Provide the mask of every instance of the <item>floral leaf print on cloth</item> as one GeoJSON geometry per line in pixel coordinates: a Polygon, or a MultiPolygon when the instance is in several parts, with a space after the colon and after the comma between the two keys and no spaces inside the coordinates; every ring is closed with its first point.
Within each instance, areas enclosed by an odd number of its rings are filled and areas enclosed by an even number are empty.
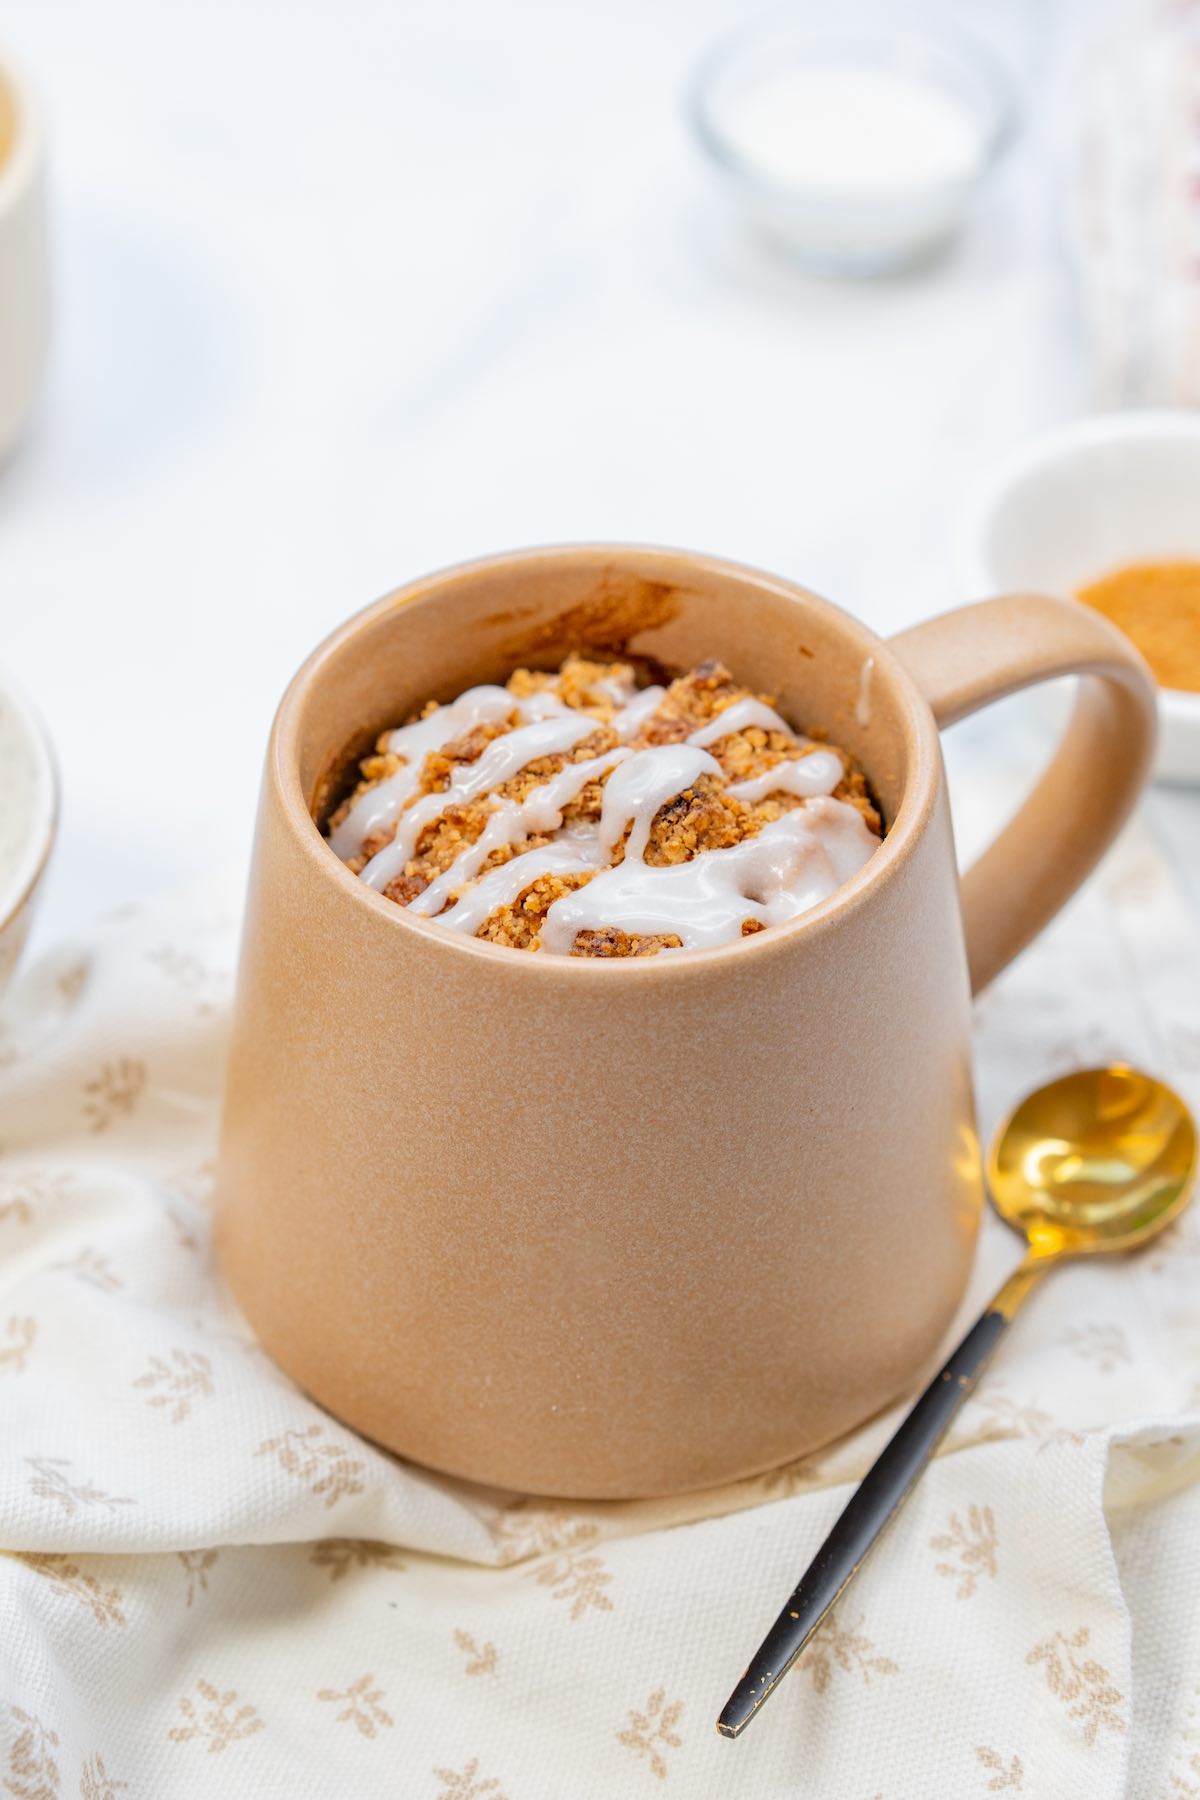
{"type": "Polygon", "coordinates": [[[11,1170],[0,1174],[0,1223],[7,1221],[15,1225],[27,1226],[33,1223],[38,1213],[70,1198],[77,1190],[77,1185],[70,1174],[31,1166],[21,1171],[11,1170]]]}
{"type": "Polygon", "coordinates": [[[54,1592],[76,1599],[88,1609],[97,1623],[102,1626],[112,1624],[123,1627],[127,1622],[122,1610],[123,1596],[120,1589],[113,1587],[105,1589],[99,1580],[82,1569],[77,1562],[63,1553],[21,1552],[16,1558],[33,1572],[46,1578],[54,1592]]]}
{"type": "Polygon", "coordinates": [[[117,1795],[128,1790],[129,1784],[112,1776],[107,1770],[102,1756],[97,1753],[88,1759],[82,1769],[79,1789],[81,1800],[114,1800],[117,1795]]]}
{"type": "Polygon", "coordinates": [[[0,1224],[9,1221],[17,1225],[26,1226],[31,1225],[33,1218],[33,1208],[30,1199],[18,1187],[11,1177],[0,1179],[0,1224]]]}
{"type": "Polygon", "coordinates": [[[997,1573],[997,1540],[995,1523],[991,1507],[972,1504],[968,1509],[965,1522],[954,1512],[950,1513],[947,1531],[930,1539],[930,1547],[947,1558],[935,1565],[937,1572],[957,1582],[956,1597],[963,1599],[971,1597],[977,1590],[979,1579],[983,1574],[994,1579],[997,1573]]]}
{"type": "Polygon", "coordinates": [[[232,1743],[246,1738],[264,1729],[264,1722],[253,1706],[247,1703],[238,1704],[238,1696],[235,1690],[220,1691],[205,1679],[195,1683],[198,1701],[186,1695],[179,1700],[179,1709],[187,1723],[170,1728],[168,1735],[173,1742],[182,1743],[197,1740],[203,1742],[209,1754],[221,1753],[232,1743]]]}
{"type": "Polygon", "coordinates": [[[192,999],[197,1016],[204,1017],[214,1014],[229,985],[229,976],[225,970],[209,968],[198,955],[165,942],[146,954],[146,960],[192,999]]]}
{"type": "Polygon", "coordinates": [[[146,1085],[147,1071],[145,1063],[137,1059],[123,1058],[113,1063],[106,1063],[95,1077],[84,1084],[82,1109],[90,1130],[97,1134],[107,1131],[118,1120],[129,1117],[134,1111],[146,1085]]]}
{"type": "Polygon", "coordinates": [[[208,1591],[208,1573],[217,1563],[219,1556],[218,1550],[211,1548],[176,1553],[185,1573],[186,1583],[186,1605],[189,1609],[199,1594],[208,1591]]]}
{"type": "Polygon", "coordinates": [[[436,1800],[506,1800],[506,1796],[501,1792],[498,1779],[494,1777],[482,1778],[478,1776],[479,1763],[477,1758],[472,1758],[460,1773],[444,1768],[434,1768],[433,1774],[442,1786],[436,1800]]]}
{"type": "Polygon", "coordinates": [[[1173,1771],[1170,1776],[1171,1785],[1166,1800],[1200,1800],[1200,1753],[1194,1753],[1187,1758],[1186,1766],[1183,1772],[1173,1771]]]}
{"type": "Polygon", "coordinates": [[[55,976],[55,987],[59,998],[67,1006],[73,1006],[82,996],[86,988],[91,970],[91,960],[87,957],[82,957],[68,964],[55,976]]]}
{"type": "Polygon", "coordinates": [[[572,1553],[556,1556],[533,1572],[538,1583],[549,1588],[553,1599],[569,1603],[567,1616],[576,1621],[590,1609],[609,1612],[613,1610],[612,1600],[604,1590],[612,1579],[601,1557],[593,1552],[584,1554],[572,1553]]]}
{"type": "Polygon", "coordinates": [[[183,1213],[169,1203],[164,1203],[163,1212],[171,1226],[181,1247],[189,1251],[198,1253],[201,1248],[201,1241],[183,1213]]]}
{"type": "Polygon", "coordinates": [[[4,1780],[4,1792],[15,1800],[56,1800],[60,1792],[60,1771],[54,1753],[59,1747],[58,1735],[34,1715],[13,1704],[9,1712],[16,1731],[8,1753],[8,1765],[4,1780]]]}
{"type": "Polygon", "coordinates": [[[976,1748],[976,1755],[985,1770],[991,1771],[991,1777],[987,1782],[987,1790],[993,1792],[1024,1792],[1024,1771],[1020,1757],[1014,1754],[1007,1763],[997,1751],[984,1745],[976,1748]]]}
{"type": "Polygon", "coordinates": [[[128,1791],[129,1785],[126,1781],[118,1780],[107,1771],[103,1757],[97,1753],[86,1761],[81,1772],[79,1792],[82,1800],[116,1800],[117,1794],[128,1791]]]}
{"type": "Polygon", "coordinates": [[[342,1443],[332,1437],[324,1424],[315,1423],[303,1429],[291,1428],[278,1437],[267,1439],[258,1448],[256,1455],[273,1455],[281,1468],[306,1485],[312,1495],[323,1499],[326,1508],[332,1508],[341,1498],[363,1492],[363,1483],[360,1477],[366,1466],[364,1462],[352,1456],[342,1443]]]}
{"type": "Polygon", "coordinates": [[[574,1550],[594,1541],[599,1535],[599,1528],[595,1523],[563,1508],[555,1508],[552,1503],[542,1506],[531,1505],[526,1498],[518,1498],[499,1509],[486,1522],[488,1531],[499,1552],[498,1561],[502,1567],[548,1554],[574,1550]]]}
{"type": "Polygon", "coordinates": [[[37,1331],[36,1321],[31,1317],[13,1316],[9,1318],[4,1333],[0,1335],[0,1374],[6,1373],[19,1374],[24,1371],[27,1358],[35,1342],[37,1331]]]}
{"type": "Polygon", "coordinates": [[[86,1245],[72,1258],[52,1265],[55,1270],[70,1274],[90,1286],[104,1293],[116,1293],[124,1287],[123,1281],[111,1269],[107,1256],[98,1252],[90,1245],[86,1245]]]}
{"type": "Polygon", "coordinates": [[[975,1434],[980,1442],[994,1442],[1020,1438],[1043,1439],[1053,1432],[1055,1422],[1051,1415],[1035,1404],[1014,1399],[995,1382],[991,1382],[971,1397],[967,1419],[978,1423],[975,1434]]]}
{"type": "Polygon", "coordinates": [[[828,1615],[797,1664],[798,1669],[811,1675],[816,1692],[821,1693],[828,1687],[836,1667],[849,1674],[858,1673],[865,1685],[870,1685],[873,1676],[897,1674],[897,1665],[889,1658],[876,1654],[874,1643],[862,1633],[863,1615],[853,1626],[840,1624],[834,1611],[828,1615]]]}
{"type": "Polygon", "coordinates": [[[23,1226],[35,1223],[39,1213],[61,1206],[80,1190],[75,1176],[60,1168],[45,1168],[39,1165],[28,1168],[14,1168],[0,1175],[0,1220],[8,1219],[23,1226]]]}
{"type": "Polygon", "coordinates": [[[211,1208],[215,1181],[215,1162],[209,1158],[197,1163],[188,1165],[164,1178],[163,1185],[184,1201],[197,1208],[211,1208]]]}
{"type": "Polygon", "coordinates": [[[482,1645],[478,1645],[473,1635],[461,1629],[456,1629],[453,1634],[454,1641],[466,1659],[463,1672],[469,1676],[496,1673],[498,1658],[495,1646],[489,1641],[482,1645]]]}
{"type": "Polygon", "coordinates": [[[522,1498],[502,1509],[488,1523],[488,1531],[498,1549],[501,1567],[526,1560],[549,1556],[550,1560],[529,1571],[540,1585],[550,1588],[552,1598],[569,1602],[569,1618],[578,1619],[590,1608],[611,1612],[613,1603],[604,1590],[612,1580],[599,1553],[584,1550],[599,1538],[599,1527],[593,1522],[551,1504],[535,1508],[522,1498]]]}
{"type": "Polygon", "coordinates": [[[338,1721],[354,1724],[361,1735],[374,1739],[379,1729],[392,1727],[395,1721],[380,1703],[385,1697],[382,1689],[374,1685],[374,1676],[365,1673],[344,1690],[321,1689],[316,1697],[323,1702],[346,1702],[345,1708],[336,1715],[338,1721]]]}
{"type": "Polygon", "coordinates": [[[667,1702],[665,1690],[660,1687],[651,1694],[642,1712],[631,1708],[629,1715],[629,1725],[616,1733],[618,1741],[647,1759],[652,1773],[660,1779],[667,1779],[668,1767],[663,1751],[682,1747],[682,1740],[675,1729],[684,1711],[683,1701],[667,1702]]]}
{"type": "Polygon", "coordinates": [[[1196,1748],[1200,1730],[1200,1682],[1191,1689],[1184,1708],[1184,1715],[1180,1723],[1179,1742],[1171,1761],[1168,1790],[1164,1800],[1200,1800],[1200,1749],[1196,1748]]]}
{"type": "Polygon", "coordinates": [[[314,1566],[328,1569],[332,1583],[340,1582],[352,1569],[380,1568],[402,1573],[406,1565],[394,1546],[372,1540],[348,1538],[330,1538],[321,1540],[313,1545],[310,1560],[314,1566]]]}
{"type": "Polygon", "coordinates": [[[210,1361],[204,1354],[175,1348],[166,1359],[151,1354],[148,1370],[132,1383],[134,1388],[151,1390],[145,1403],[152,1408],[170,1408],[168,1416],[171,1423],[177,1424],[188,1418],[194,1400],[211,1397],[215,1392],[210,1361]]]}
{"type": "Polygon", "coordinates": [[[109,1510],[116,1507],[137,1504],[133,1497],[112,1495],[86,1481],[73,1482],[66,1473],[72,1466],[70,1459],[46,1457],[26,1457],[26,1463],[36,1472],[29,1482],[29,1489],[35,1496],[56,1502],[68,1517],[72,1517],[82,1508],[97,1507],[109,1510]]]}
{"type": "Polygon", "coordinates": [[[1033,1648],[1025,1659],[1029,1665],[1041,1665],[1049,1691],[1067,1708],[1069,1718],[1083,1721],[1083,1742],[1092,1747],[1102,1729],[1117,1733],[1125,1733],[1125,1718],[1116,1710],[1123,1703],[1123,1694],[1112,1685],[1107,1669],[1094,1660],[1078,1654],[1086,1650],[1090,1635],[1089,1628],[1082,1627],[1069,1637],[1061,1631],[1033,1648]]]}
{"type": "Polygon", "coordinates": [[[1116,1323],[1099,1324],[1089,1323],[1067,1329],[1059,1341],[1063,1346],[1070,1349],[1082,1360],[1091,1362],[1101,1373],[1112,1373],[1120,1365],[1129,1365],[1132,1360],[1125,1331],[1116,1323]]]}

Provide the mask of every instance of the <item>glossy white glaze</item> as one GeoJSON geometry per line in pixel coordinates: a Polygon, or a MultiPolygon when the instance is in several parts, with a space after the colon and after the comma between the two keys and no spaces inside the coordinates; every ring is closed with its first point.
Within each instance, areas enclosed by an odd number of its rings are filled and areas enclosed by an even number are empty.
{"type": "Polygon", "coordinates": [[[630,833],[625,849],[625,858],[641,861],[655,816],[663,806],[691,786],[703,773],[721,777],[721,767],[710,754],[688,743],[648,748],[632,754],[611,776],[604,788],[599,835],[601,845],[608,851],[614,850],[628,829],[630,833]]]}
{"type": "Polygon", "coordinates": [[[652,868],[632,858],[596,875],[583,887],[557,900],[549,909],[540,934],[544,951],[569,955],[580,931],[614,928],[633,935],[676,935],[683,949],[706,948],[738,940],[747,919],[765,926],[786,922],[824,899],[863,865],[879,844],[856,809],[826,797],[792,810],[733,848],[705,852],[682,864],[652,868]]]}
{"type": "Polygon", "coordinates": [[[728,794],[749,804],[757,803],[774,793],[785,793],[805,799],[832,794],[842,779],[845,771],[842,759],[835,751],[816,750],[800,758],[783,761],[761,775],[730,785],[727,790],[728,794]]]}
{"type": "Polygon", "coordinates": [[[735,702],[689,736],[688,743],[704,748],[719,742],[734,733],[757,727],[765,731],[783,732],[792,738],[796,736],[791,727],[771,707],[752,697],[735,702]]]}

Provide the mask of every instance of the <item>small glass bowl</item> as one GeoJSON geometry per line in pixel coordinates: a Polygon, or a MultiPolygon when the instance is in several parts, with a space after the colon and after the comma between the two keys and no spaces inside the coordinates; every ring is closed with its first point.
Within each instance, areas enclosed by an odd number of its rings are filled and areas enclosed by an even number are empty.
{"type": "Polygon", "coordinates": [[[809,272],[833,276],[871,276],[903,269],[933,254],[961,227],[981,182],[1012,135],[1016,116],[1014,84],[985,44],[949,25],[917,18],[904,26],[882,22],[877,8],[839,10],[837,24],[824,25],[801,10],[770,16],[719,41],[701,60],[691,84],[687,107],[693,130],[746,220],[809,272]],[[890,170],[877,179],[793,178],[758,161],[736,129],[736,117],[753,92],[793,72],[808,76],[865,72],[920,85],[953,104],[975,133],[975,151],[965,168],[903,180],[890,170]]]}

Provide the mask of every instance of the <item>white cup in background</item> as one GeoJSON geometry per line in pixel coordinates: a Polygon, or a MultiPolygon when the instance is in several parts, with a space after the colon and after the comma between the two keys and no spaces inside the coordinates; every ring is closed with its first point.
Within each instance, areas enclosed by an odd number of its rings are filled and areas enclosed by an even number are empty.
{"type": "MultiPolygon", "coordinates": [[[[1080,589],[1131,562],[1200,561],[1200,414],[1189,410],[1149,409],[1100,413],[1040,434],[1014,450],[975,497],[957,533],[959,589],[968,599],[1026,590],[1075,597],[1080,589]]],[[[1160,732],[1155,771],[1159,779],[1200,786],[1200,693],[1159,688],[1160,732]]],[[[1062,699],[1048,685],[1046,706],[1062,699]]]]}
{"type": "Polygon", "coordinates": [[[0,60],[0,457],[8,452],[26,424],[36,395],[45,358],[49,318],[49,292],[45,206],[45,161],[42,127],[37,107],[26,84],[6,60],[0,60]]]}

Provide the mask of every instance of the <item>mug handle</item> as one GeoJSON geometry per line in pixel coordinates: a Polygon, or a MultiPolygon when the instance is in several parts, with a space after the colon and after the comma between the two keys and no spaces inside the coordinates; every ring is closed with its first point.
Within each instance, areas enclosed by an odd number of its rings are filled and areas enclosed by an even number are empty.
{"type": "Polygon", "coordinates": [[[1083,677],[1068,728],[1047,770],[1019,812],[962,879],[962,906],[972,992],[980,992],[1044,927],[1090,873],[1129,815],[1149,773],[1156,737],[1155,687],[1147,666],[1125,636],[1100,615],[1074,601],[1023,593],[964,606],[898,634],[889,641],[930,705],[939,728],[946,728],[991,702],[1037,683],[1076,673],[1083,677]]]}

